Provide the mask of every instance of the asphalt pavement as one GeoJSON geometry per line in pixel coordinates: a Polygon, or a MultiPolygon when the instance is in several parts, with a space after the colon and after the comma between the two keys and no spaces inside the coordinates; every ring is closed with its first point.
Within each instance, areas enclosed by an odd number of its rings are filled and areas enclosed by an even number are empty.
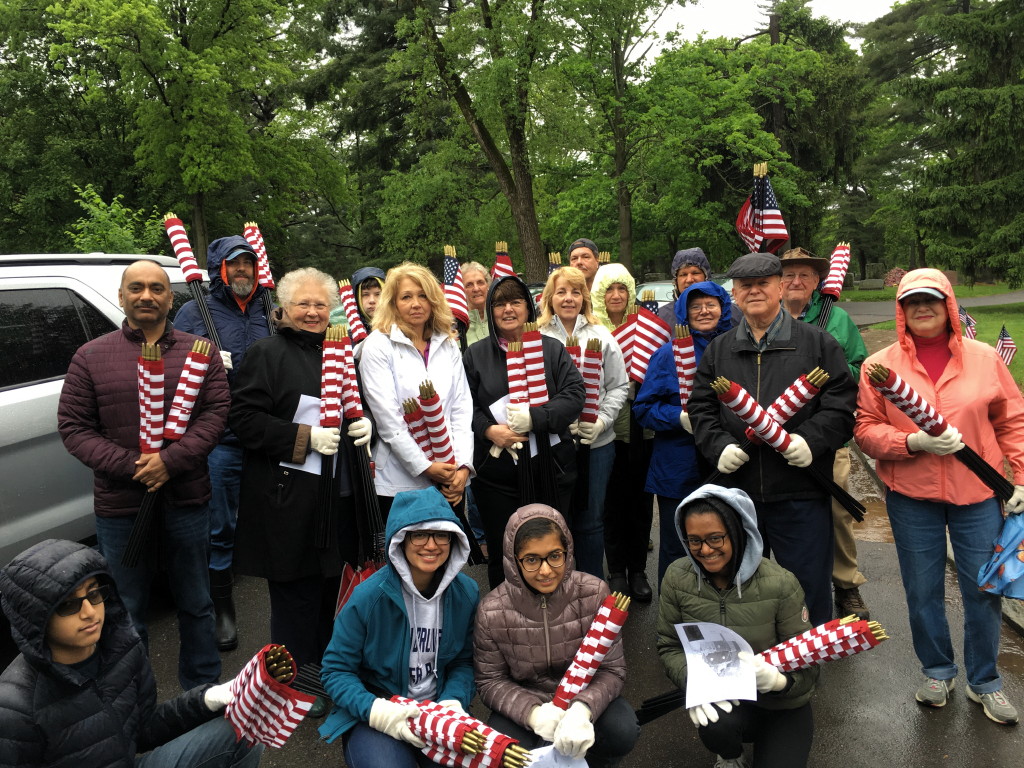
{"type": "MultiPolygon", "coordinates": [[[[948,766],[952,768],[1012,768],[1024,764],[1024,726],[1004,727],[986,720],[979,706],[966,700],[963,672],[947,707],[937,710],[916,705],[912,696],[922,679],[912,647],[894,545],[886,542],[860,541],[859,566],[870,582],[861,589],[873,617],[883,625],[891,638],[873,650],[825,665],[812,703],[816,728],[810,765],[819,768],[878,768],[882,766],[948,766]]],[[[637,748],[622,762],[622,768],[711,768],[716,760],[702,747],[684,710],[678,710],[644,726],[637,748]]],[[[643,700],[671,689],[655,649],[657,601],[649,606],[633,604],[624,632],[629,674],[624,694],[635,707],[643,700]]],[[[269,622],[265,582],[251,578],[239,578],[237,585],[241,647],[223,655],[224,679],[236,673],[268,640],[269,622]]],[[[320,721],[305,721],[282,749],[268,749],[260,765],[270,768],[307,768],[344,765],[340,742],[330,746],[318,740],[316,728],[320,721]]],[[[176,695],[177,632],[174,612],[165,608],[151,623],[152,658],[162,698],[176,695]]],[[[1024,712],[1024,643],[1016,632],[1004,625],[1001,641],[1000,666],[1007,696],[1024,712]]],[[[958,658],[962,658],[962,610],[954,572],[948,572],[946,602],[958,658]]],[[[466,570],[486,589],[485,567],[475,566],[466,570]]],[[[656,553],[650,554],[648,574],[653,582],[656,571],[656,553]]],[[[485,719],[488,710],[476,700],[472,712],[485,719]]],[[[883,514],[872,504],[871,514],[883,514]]]]}
{"type": "MultiPolygon", "coordinates": [[[[845,310],[858,326],[863,326],[891,320],[895,317],[895,300],[870,302],[840,301],[837,305],[845,310]]],[[[985,296],[958,298],[959,303],[966,308],[978,306],[992,306],[1024,302],[1024,291],[1016,291],[1009,293],[985,296]]]]}

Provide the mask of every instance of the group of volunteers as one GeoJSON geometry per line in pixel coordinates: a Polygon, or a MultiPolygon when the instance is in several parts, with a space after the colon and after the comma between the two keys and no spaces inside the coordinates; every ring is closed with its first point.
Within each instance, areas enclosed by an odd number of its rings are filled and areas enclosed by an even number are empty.
{"type": "Polygon", "coordinates": [[[573,241],[567,266],[552,270],[536,302],[524,280],[469,262],[460,267],[470,322],[456,321],[437,276],[419,263],[360,269],[350,279],[356,310],[369,333],[353,350],[364,416],[321,427],[322,362],[329,326],[350,323],[333,277],[313,267],[281,276],[269,315],[254,248],[236,235],[209,244],[207,308],[190,301],[169,321],[173,297],[165,270],[146,259],[127,267],[121,282],[122,328],[85,344],[74,356],[59,400],[59,431],[68,450],[94,471],[97,548],[53,539],[34,545],[0,571],[0,597],[21,654],[0,677],[0,766],[254,766],[263,748],[238,739],[222,711],[233,695],[221,678],[220,652],[238,647],[232,572],[267,580],[270,642],[285,645],[300,668],[320,666],[324,692],[309,712],[351,768],[436,766],[409,724],[419,702],[435,701],[464,714],[478,695],[489,725],[531,749],[545,744],[594,768],[624,764],[641,733],[634,705],[623,697],[628,652],[618,635],[590,682],[563,708],[553,698],[605,598],[614,591],[643,604],[658,596],[657,649],[671,683],[685,690],[688,664],[676,625],[688,622],[722,623],[742,636],[755,652],[740,659],[756,682],[757,700],[726,700],[690,707],[688,716],[719,767],[807,765],[814,731],[811,703],[818,667],[782,672],[757,654],[837,615],[868,619],[850,516],[821,483],[822,475],[846,487],[852,439],[877,462],[898,554],[914,645],[924,678],[914,698],[930,708],[946,705],[958,674],[944,604],[946,537],[952,542],[964,606],[966,696],[999,724],[1018,722],[996,667],[1001,599],[974,586],[1005,516],[1024,510],[1024,398],[993,348],[963,336],[951,282],[933,268],[910,271],[897,287],[897,342],[869,357],[853,320],[838,306],[818,325],[829,262],[802,249],[742,255],[728,269],[731,293],[712,279],[710,262],[700,248],[681,249],[672,260],[674,300],[659,310],[666,324],[688,328],[698,366],[685,403],[671,341],[653,353],[641,382],[629,376],[617,336],[638,301],[634,278],[622,264],[602,264],[594,241],[573,241]],[[154,452],[140,452],[139,357],[143,343],[161,350],[166,403],[171,402],[194,341],[217,338],[183,434],[154,452]],[[788,418],[785,451],[748,437],[747,424],[715,394],[721,378],[740,385],[765,408],[814,368],[828,374],[818,393],[788,418]],[[149,590],[157,573],[167,571],[179,623],[179,696],[158,704],[145,631],[149,590]],[[894,370],[953,424],[937,438],[921,430],[867,379],[874,362],[894,370]],[[411,430],[406,408],[428,382],[438,398],[454,461],[437,461],[411,430]],[[364,565],[368,505],[380,511],[383,561],[338,607],[342,574],[364,565]],[[1000,473],[1008,460],[1016,492],[1004,503],[952,454],[967,444],[1000,473]],[[156,530],[136,564],[124,564],[142,502],[157,493],[156,530]],[[600,351],[600,378],[584,419],[589,390],[569,345],[600,351]],[[513,387],[508,357],[529,348],[527,385],[513,387]],[[646,576],[657,499],[657,584],[646,576]],[[465,570],[485,561],[488,593],[465,570]],[[371,502],[365,496],[367,450],[373,465],[371,502]]]}

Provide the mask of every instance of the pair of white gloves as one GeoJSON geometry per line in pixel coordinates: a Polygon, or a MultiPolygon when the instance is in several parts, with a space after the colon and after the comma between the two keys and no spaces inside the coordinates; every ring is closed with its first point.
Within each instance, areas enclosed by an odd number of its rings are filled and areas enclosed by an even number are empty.
{"type": "MultiPolygon", "coordinates": [[[[806,467],[812,463],[813,457],[810,448],[803,437],[794,433],[790,433],[790,446],[781,454],[791,466],[806,467]]],[[[720,456],[717,467],[718,471],[725,475],[736,471],[749,460],[749,455],[736,443],[731,443],[725,448],[720,456]]]]}
{"type": "MultiPolygon", "coordinates": [[[[752,665],[754,669],[756,690],[760,693],[777,692],[783,690],[787,684],[787,678],[775,667],[769,664],[759,655],[755,655],[745,652],[739,652],[738,657],[742,663],[752,665]]],[[[698,728],[718,721],[719,716],[718,710],[729,713],[740,704],[737,700],[725,700],[717,702],[701,704],[687,709],[691,720],[698,728]]]]}
{"type": "MultiPolygon", "coordinates": [[[[383,698],[377,698],[372,705],[368,724],[372,728],[397,740],[402,741],[422,750],[426,743],[414,734],[409,725],[409,719],[419,716],[421,712],[418,706],[411,704],[402,704],[383,698]]],[[[443,700],[438,703],[456,711],[461,714],[466,714],[464,709],[458,700],[443,700]]]]}
{"type": "Polygon", "coordinates": [[[599,417],[593,422],[585,422],[577,420],[571,423],[569,428],[572,435],[580,437],[582,445],[592,445],[597,439],[609,426],[599,417]]]}
{"type": "MultiPolygon", "coordinates": [[[[310,443],[312,450],[326,456],[337,454],[340,442],[340,429],[335,427],[312,427],[310,434],[310,443]]],[[[353,438],[355,446],[361,446],[369,443],[372,433],[372,425],[368,417],[362,417],[352,421],[347,430],[348,437],[353,438]]]]}
{"type": "Polygon", "coordinates": [[[566,756],[575,759],[582,758],[594,743],[595,736],[590,709],[581,702],[573,702],[566,711],[552,703],[548,702],[534,708],[528,717],[528,726],[545,741],[552,742],[556,750],[566,756]]]}

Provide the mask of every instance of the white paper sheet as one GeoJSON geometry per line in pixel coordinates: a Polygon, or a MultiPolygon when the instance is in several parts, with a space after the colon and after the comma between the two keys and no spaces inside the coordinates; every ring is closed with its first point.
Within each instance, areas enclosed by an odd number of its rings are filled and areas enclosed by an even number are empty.
{"type": "Polygon", "coordinates": [[[529,765],[530,768],[589,768],[585,758],[574,759],[566,756],[556,750],[551,744],[547,746],[539,747],[530,751],[531,761],[529,765]]]}
{"type": "MultiPolygon", "coordinates": [[[[490,405],[489,409],[496,422],[503,425],[507,424],[507,407],[510,401],[510,396],[506,395],[490,405]]],[[[530,447],[530,453],[531,457],[535,457],[538,451],[535,433],[531,432],[528,435],[530,447]]],[[[549,433],[549,443],[553,446],[559,443],[560,439],[558,435],[554,433],[549,433]]]]}
{"type": "MultiPolygon", "coordinates": [[[[292,423],[319,426],[320,399],[303,394],[300,397],[292,423]]],[[[280,466],[294,469],[316,475],[320,475],[322,455],[315,451],[310,451],[303,463],[280,462],[280,466]]],[[[332,455],[331,459],[336,462],[337,457],[332,455]]]]}
{"type": "Polygon", "coordinates": [[[755,676],[752,665],[740,663],[738,653],[742,651],[752,653],[751,647],[740,635],[728,628],[717,624],[700,622],[675,624],[675,628],[680,639],[686,656],[687,665],[686,708],[731,699],[756,700],[757,696],[755,676]]]}

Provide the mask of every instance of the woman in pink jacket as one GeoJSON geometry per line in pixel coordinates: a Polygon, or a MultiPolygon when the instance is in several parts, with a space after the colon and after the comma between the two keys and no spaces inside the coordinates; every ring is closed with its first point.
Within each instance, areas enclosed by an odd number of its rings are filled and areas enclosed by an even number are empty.
{"type": "Polygon", "coordinates": [[[987,717],[1001,724],[1017,723],[1018,713],[1002,692],[1002,680],[996,668],[1001,616],[1000,597],[978,590],[977,573],[991,555],[992,545],[1001,528],[1003,513],[992,491],[952,455],[965,443],[1001,472],[1005,456],[1013,471],[1015,491],[1004,512],[1017,515],[1024,507],[1024,400],[1007,368],[990,345],[961,337],[957,303],[948,279],[935,269],[919,269],[907,273],[898,286],[896,312],[897,342],[869,357],[862,367],[855,438],[865,452],[877,459],[877,472],[887,488],[886,501],[907,599],[914,647],[926,679],[914,696],[921,705],[944,707],[958,672],[944,608],[944,578],[947,528],[953,549],[964,608],[964,641],[968,699],[981,704],[987,717]],[[875,362],[892,369],[942,414],[951,426],[938,437],[929,436],[880,394],[867,377],[875,362]]]}

